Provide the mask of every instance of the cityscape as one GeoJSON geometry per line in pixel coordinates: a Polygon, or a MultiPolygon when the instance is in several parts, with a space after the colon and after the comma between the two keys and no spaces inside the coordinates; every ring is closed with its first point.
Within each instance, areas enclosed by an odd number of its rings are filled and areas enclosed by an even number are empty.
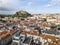
{"type": "Polygon", "coordinates": [[[60,45],[60,10],[58,9],[60,9],[59,5],[60,7],[59,3],[60,5],[60,0],[48,0],[50,1],[46,0],[45,1],[43,0],[5,0],[7,1],[3,0],[0,0],[0,45],[60,45]],[[28,6],[25,5],[29,4],[28,5],[28,6]]]}

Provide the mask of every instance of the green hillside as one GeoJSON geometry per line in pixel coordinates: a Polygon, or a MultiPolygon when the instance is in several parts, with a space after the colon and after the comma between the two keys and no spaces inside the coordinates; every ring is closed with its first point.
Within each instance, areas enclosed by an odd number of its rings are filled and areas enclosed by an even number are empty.
{"type": "Polygon", "coordinates": [[[14,17],[20,17],[25,18],[29,16],[31,16],[31,14],[25,11],[24,11],[20,10],[22,11],[17,12],[13,15],[11,16],[14,17]]]}

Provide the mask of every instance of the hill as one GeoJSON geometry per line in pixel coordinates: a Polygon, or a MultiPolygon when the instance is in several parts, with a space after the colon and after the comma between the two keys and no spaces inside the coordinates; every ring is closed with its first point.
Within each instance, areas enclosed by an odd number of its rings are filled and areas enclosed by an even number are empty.
{"type": "Polygon", "coordinates": [[[20,17],[25,18],[29,16],[33,16],[31,14],[25,11],[22,10],[17,12],[13,15],[11,16],[14,17],[20,17]]]}

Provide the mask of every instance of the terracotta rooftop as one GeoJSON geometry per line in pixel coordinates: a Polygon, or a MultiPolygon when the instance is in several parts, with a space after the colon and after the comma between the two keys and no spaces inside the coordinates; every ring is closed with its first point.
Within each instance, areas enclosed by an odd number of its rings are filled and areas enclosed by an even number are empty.
{"type": "Polygon", "coordinates": [[[1,40],[5,40],[11,36],[8,32],[7,34],[1,36],[1,40]]]}
{"type": "Polygon", "coordinates": [[[25,35],[25,32],[20,33],[24,35],[25,35]]]}
{"type": "Polygon", "coordinates": [[[9,32],[5,30],[6,31],[0,32],[0,39],[3,40],[4,40],[8,38],[12,35],[18,31],[19,30],[10,30],[10,34],[9,32]]]}
{"type": "Polygon", "coordinates": [[[4,32],[0,32],[0,36],[2,35],[6,35],[4,34],[8,33],[8,31],[2,31],[4,32]]]}
{"type": "Polygon", "coordinates": [[[12,34],[12,35],[16,33],[18,30],[16,30],[12,29],[11,31],[10,29],[10,34],[12,34]]]}

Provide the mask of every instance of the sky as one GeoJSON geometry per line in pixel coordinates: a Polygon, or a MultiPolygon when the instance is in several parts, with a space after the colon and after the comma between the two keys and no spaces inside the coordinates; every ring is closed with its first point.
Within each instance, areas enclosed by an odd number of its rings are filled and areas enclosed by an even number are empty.
{"type": "Polygon", "coordinates": [[[47,13],[60,13],[60,0],[0,0],[0,14],[13,14],[18,11],[23,10],[28,12],[32,14],[47,13]]]}

